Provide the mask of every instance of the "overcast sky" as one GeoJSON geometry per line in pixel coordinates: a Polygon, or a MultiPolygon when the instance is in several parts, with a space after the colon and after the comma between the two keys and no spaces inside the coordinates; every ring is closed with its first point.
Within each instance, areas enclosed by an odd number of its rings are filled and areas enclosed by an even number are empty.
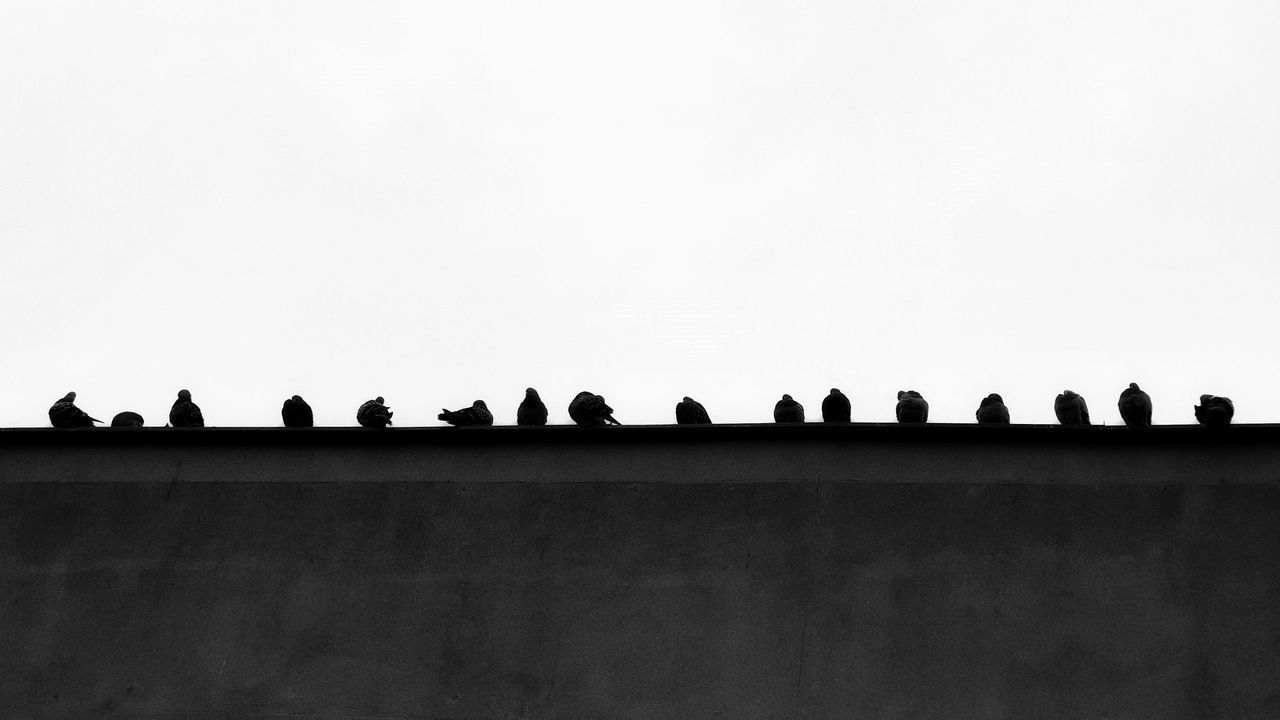
{"type": "Polygon", "coordinates": [[[298,392],[313,404],[318,425],[352,425],[358,404],[383,394],[399,425],[437,425],[437,412],[485,398],[499,423],[512,423],[525,386],[539,387],[557,423],[579,389],[604,394],[624,424],[673,422],[673,405],[688,394],[703,402],[716,422],[768,422],[776,399],[789,392],[818,420],[821,398],[835,385],[852,397],[854,421],[891,421],[897,390],[917,389],[931,402],[931,421],[967,422],[986,393],[1002,392],[1015,422],[1053,422],[1052,399],[1068,387],[1087,397],[1095,423],[1119,424],[1115,398],[1133,380],[1153,394],[1156,423],[1189,423],[1199,393],[1232,396],[1239,422],[1280,422],[1280,348],[1274,315],[1280,303],[1280,2],[1250,2],[713,2],[698,0],[627,2],[41,2],[0,3],[0,426],[48,426],[47,408],[70,389],[98,419],[131,409],[162,426],[177,389],[188,387],[211,425],[279,425],[281,401],[298,392]]]}

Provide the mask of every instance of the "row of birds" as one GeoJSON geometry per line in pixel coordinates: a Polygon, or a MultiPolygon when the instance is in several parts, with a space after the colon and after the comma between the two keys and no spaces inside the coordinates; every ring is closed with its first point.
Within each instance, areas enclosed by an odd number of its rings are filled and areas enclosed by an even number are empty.
{"type": "MultiPolygon", "coordinates": [[[[578,426],[620,425],[602,396],[585,391],[577,394],[567,407],[570,416],[578,426]]],[[[1118,405],[1121,416],[1128,427],[1150,427],[1152,415],[1151,397],[1134,382],[1120,394],[1118,405]]],[[[91,427],[100,422],[75,406],[76,392],[69,392],[49,409],[50,421],[55,428],[91,427]]],[[[1200,405],[1195,406],[1195,417],[1200,424],[1219,427],[1231,424],[1235,407],[1228,397],[1200,395],[1200,405]]],[[[1085,398],[1067,389],[1056,397],[1053,410],[1062,425],[1091,425],[1085,398]]],[[[453,411],[444,409],[437,418],[454,426],[492,426],[494,417],[483,400],[476,400],[472,406],[453,411]]],[[[896,419],[901,423],[924,423],[928,421],[929,404],[918,391],[908,390],[897,393],[896,419]]],[[[204,419],[200,409],[192,400],[191,393],[184,389],[179,392],[170,412],[169,424],[174,427],[204,427],[204,419]]],[[[364,402],[356,411],[356,420],[362,427],[383,428],[392,424],[392,412],[382,396],[364,402]]],[[[517,425],[542,426],[547,424],[548,412],[536,389],[529,388],[517,411],[517,425]]],[[[281,413],[284,426],[298,428],[315,426],[312,409],[301,396],[295,395],[284,401],[281,413]]],[[[833,387],[821,405],[823,422],[851,422],[851,401],[838,389],[833,387]]],[[[991,394],[982,400],[975,413],[979,424],[1010,424],[1010,413],[999,394],[991,394]]],[[[676,424],[711,424],[711,418],[702,404],[686,396],[675,407],[676,424]]],[[[774,407],[774,422],[779,423],[805,423],[804,406],[785,393],[774,407]]],[[[145,422],[139,413],[125,411],[115,415],[111,427],[141,427],[145,422]]]]}

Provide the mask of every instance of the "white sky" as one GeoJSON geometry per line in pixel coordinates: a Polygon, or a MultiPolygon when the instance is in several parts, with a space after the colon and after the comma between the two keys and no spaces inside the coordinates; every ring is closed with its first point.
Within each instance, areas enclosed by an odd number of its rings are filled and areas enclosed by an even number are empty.
{"type": "Polygon", "coordinates": [[[1273,316],[1280,305],[1280,2],[1251,2],[794,2],[224,2],[31,2],[0,2],[0,426],[48,426],[47,407],[71,389],[83,409],[104,420],[126,408],[162,425],[178,388],[189,387],[211,425],[279,425],[281,401],[298,392],[314,406],[318,425],[352,425],[358,404],[383,394],[401,425],[436,425],[435,413],[485,398],[500,423],[511,423],[526,386],[538,387],[558,423],[577,390],[604,394],[624,424],[673,422],[673,406],[686,393],[704,402],[715,422],[767,422],[782,392],[804,403],[812,420],[830,386],[852,395],[855,421],[892,421],[896,390],[917,389],[931,402],[931,421],[968,423],[984,394],[1002,392],[1016,422],[1053,422],[1052,399],[1067,387],[1087,397],[1095,422],[1120,423],[1115,398],[1133,380],[1153,395],[1156,423],[1188,423],[1200,392],[1232,396],[1239,422],[1280,422],[1280,346],[1273,316]]]}

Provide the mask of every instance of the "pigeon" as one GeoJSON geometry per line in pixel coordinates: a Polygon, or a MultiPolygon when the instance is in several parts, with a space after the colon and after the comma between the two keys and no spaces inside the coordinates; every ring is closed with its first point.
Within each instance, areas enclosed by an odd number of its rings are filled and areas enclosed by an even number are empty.
{"type": "Polygon", "coordinates": [[[392,412],[384,404],[384,399],[380,396],[361,404],[356,415],[356,419],[361,426],[368,428],[384,428],[391,423],[392,412]]]}
{"type": "Polygon", "coordinates": [[[309,428],[314,426],[313,411],[309,404],[297,394],[285,400],[282,407],[282,419],[285,426],[292,428],[309,428]]]}
{"type": "Polygon", "coordinates": [[[453,411],[443,408],[443,412],[438,415],[438,419],[456,427],[469,426],[493,426],[493,415],[487,408],[486,403],[482,400],[476,400],[471,407],[453,411]]]}
{"type": "Polygon", "coordinates": [[[804,416],[804,409],[802,405],[794,400],[789,394],[784,394],[779,402],[777,402],[774,409],[774,423],[802,423],[805,421],[804,416]]]}
{"type": "Polygon", "coordinates": [[[681,425],[692,424],[711,424],[712,422],[704,406],[686,395],[675,407],[676,422],[681,425]]]}
{"type": "Polygon", "coordinates": [[[548,411],[535,388],[527,388],[525,397],[517,409],[517,425],[543,426],[547,425],[548,411]]]}
{"type": "Polygon", "coordinates": [[[897,395],[898,400],[895,411],[898,423],[927,423],[929,406],[921,394],[913,390],[899,391],[897,395]]]}
{"type": "Polygon", "coordinates": [[[1061,425],[1091,425],[1087,405],[1083,397],[1070,390],[1064,390],[1062,394],[1058,395],[1054,404],[1054,411],[1061,425]]]}
{"type": "Polygon", "coordinates": [[[1220,428],[1225,427],[1230,424],[1234,415],[1234,405],[1229,398],[1205,394],[1200,396],[1200,405],[1194,407],[1196,420],[1207,427],[1220,428]]]}
{"type": "Polygon", "coordinates": [[[838,388],[831,388],[829,395],[822,402],[821,409],[824,422],[851,422],[851,402],[838,388]]]}
{"type": "Polygon", "coordinates": [[[93,418],[75,406],[76,392],[68,392],[65,396],[51,406],[48,412],[51,424],[56,428],[68,429],[66,428],[94,427],[94,423],[99,423],[103,421],[93,418]]]}
{"type": "Polygon", "coordinates": [[[1010,424],[1010,414],[1000,395],[993,393],[982,400],[975,414],[979,424],[1010,424]]]}
{"type": "Polygon", "coordinates": [[[601,426],[610,423],[621,425],[612,417],[613,410],[606,403],[604,397],[584,391],[577,394],[570,404],[568,410],[571,417],[577,425],[584,427],[601,426]]]}
{"type": "Polygon", "coordinates": [[[117,413],[113,418],[110,425],[112,427],[143,427],[144,423],[143,417],[139,413],[128,411],[117,413]]]}
{"type": "Polygon", "coordinates": [[[184,389],[178,392],[177,399],[172,406],[169,417],[172,427],[204,427],[204,420],[200,409],[191,399],[191,394],[188,390],[184,389]]]}
{"type": "Polygon", "coordinates": [[[1121,392],[1118,402],[1118,409],[1127,427],[1145,428],[1151,426],[1152,408],[1152,402],[1149,395],[1140,389],[1136,383],[1130,383],[1128,388],[1121,392]]]}

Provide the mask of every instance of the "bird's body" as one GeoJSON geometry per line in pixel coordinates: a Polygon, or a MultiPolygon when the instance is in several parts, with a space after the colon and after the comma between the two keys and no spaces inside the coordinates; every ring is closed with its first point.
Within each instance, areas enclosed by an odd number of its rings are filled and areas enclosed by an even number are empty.
{"type": "Polygon", "coordinates": [[[711,424],[711,420],[704,406],[686,395],[675,407],[676,424],[686,425],[691,424],[711,424]]]}
{"type": "Polygon", "coordinates": [[[1130,383],[1129,387],[1122,392],[1118,401],[1118,409],[1123,420],[1128,427],[1143,428],[1152,426],[1152,402],[1149,395],[1140,389],[1136,383],[1130,383]]]}
{"type": "Polygon", "coordinates": [[[1200,405],[1194,407],[1196,420],[1207,427],[1219,428],[1228,426],[1232,421],[1234,414],[1234,405],[1229,398],[1205,394],[1200,396],[1200,405]]]}
{"type": "Polygon", "coordinates": [[[928,403],[919,392],[912,390],[898,392],[897,397],[898,401],[895,410],[896,418],[899,423],[927,423],[929,407],[928,403]]]}
{"type": "Polygon", "coordinates": [[[1062,425],[1091,425],[1088,409],[1084,398],[1071,390],[1066,390],[1055,398],[1054,409],[1056,417],[1062,425]]]}
{"type": "Polygon", "coordinates": [[[443,412],[438,415],[438,419],[456,427],[469,426],[493,426],[493,415],[487,408],[486,403],[482,400],[476,400],[471,407],[465,408],[455,411],[451,411],[442,408],[443,412]]]}
{"type": "Polygon", "coordinates": [[[577,394],[568,407],[569,414],[576,424],[583,427],[600,426],[611,423],[621,425],[612,417],[613,409],[609,407],[602,396],[585,391],[577,394]]]}
{"type": "Polygon", "coordinates": [[[541,399],[536,389],[527,387],[525,397],[517,409],[517,425],[546,426],[548,418],[548,409],[541,399]]]}
{"type": "Polygon", "coordinates": [[[851,422],[851,403],[848,397],[836,388],[831,388],[829,395],[823,399],[821,407],[823,422],[851,422]]]}
{"type": "Polygon", "coordinates": [[[314,426],[313,410],[307,402],[297,394],[285,400],[282,407],[282,420],[285,427],[296,428],[309,428],[314,426]]]}
{"type": "Polygon", "coordinates": [[[144,419],[140,414],[130,411],[125,411],[117,414],[113,417],[110,427],[143,427],[144,423],[144,419]]]}
{"type": "Polygon", "coordinates": [[[48,412],[51,424],[56,428],[64,429],[86,427],[94,427],[94,423],[103,422],[92,417],[73,404],[76,397],[76,392],[70,392],[51,406],[48,412]]]}
{"type": "Polygon", "coordinates": [[[170,411],[170,424],[174,427],[204,427],[204,420],[201,410],[191,399],[191,394],[188,390],[184,389],[179,391],[178,395],[170,411]]]}
{"type": "Polygon", "coordinates": [[[1010,424],[1010,414],[1000,395],[993,393],[982,400],[975,414],[979,424],[1010,424]]]}
{"type": "Polygon", "coordinates": [[[384,428],[392,423],[391,419],[393,414],[384,403],[384,399],[380,396],[362,404],[358,409],[356,416],[357,421],[362,427],[371,428],[384,428]]]}
{"type": "Polygon", "coordinates": [[[788,394],[784,394],[780,400],[776,403],[773,414],[775,423],[805,423],[804,409],[802,405],[796,401],[788,394]]]}

